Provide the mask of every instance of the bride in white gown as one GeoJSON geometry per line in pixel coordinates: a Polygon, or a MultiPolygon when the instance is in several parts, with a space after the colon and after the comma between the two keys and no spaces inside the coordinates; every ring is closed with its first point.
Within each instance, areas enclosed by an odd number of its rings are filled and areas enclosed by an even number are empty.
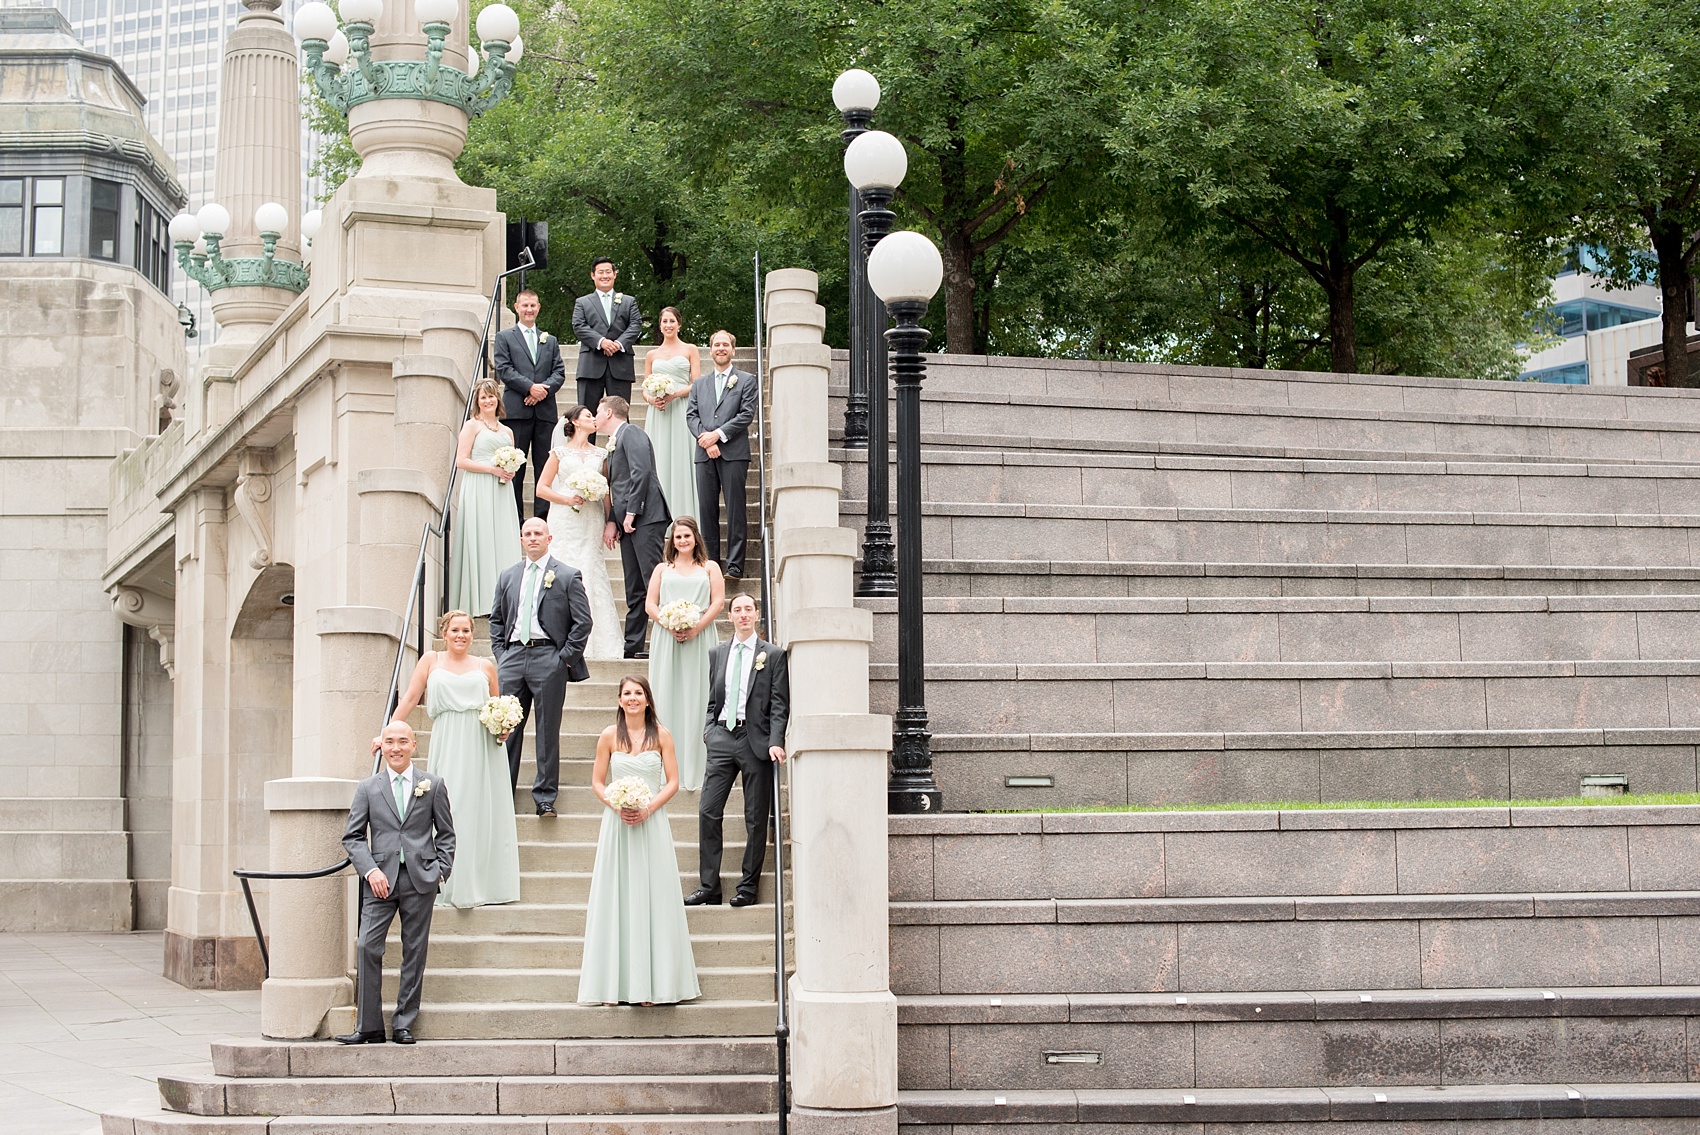
{"type": "Polygon", "coordinates": [[[565,487],[564,477],[583,467],[602,473],[607,453],[589,442],[596,429],[592,410],[576,405],[561,420],[554,435],[552,453],[537,477],[537,494],[551,503],[547,520],[552,538],[549,555],[580,571],[591,610],[592,630],[583,655],[588,660],[616,660],[623,657],[623,624],[615,606],[602,540],[605,521],[603,501],[585,502],[565,487]]]}

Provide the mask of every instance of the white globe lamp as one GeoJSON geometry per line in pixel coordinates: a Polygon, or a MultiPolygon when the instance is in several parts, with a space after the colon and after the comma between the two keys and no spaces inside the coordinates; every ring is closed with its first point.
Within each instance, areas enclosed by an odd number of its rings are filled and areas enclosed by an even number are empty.
{"type": "Polygon", "coordinates": [[[221,237],[228,232],[231,219],[228,210],[215,202],[208,202],[198,211],[196,218],[204,235],[214,237],[221,237]]]}
{"type": "Polygon", "coordinates": [[[295,14],[293,24],[295,37],[300,41],[315,40],[328,42],[337,30],[337,17],[329,6],[316,0],[311,0],[298,8],[295,14]]]}
{"type": "Polygon", "coordinates": [[[498,41],[511,44],[519,34],[519,18],[512,8],[502,2],[486,6],[478,15],[476,22],[476,30],[481,42],[498,41]]]}
{"type": "Polygon", "coordinates": [[[341,0],[339,7],[344,20],[348,22],[375,25],[383,14],[383,0],[341,0]]]}
{"type": "Polygon", "coordinates": [[[852,185],[859,190],[877,188],[894,189],[901,184],[907,170],[907,155],[901,141],[886,131],[870,130],[855,138],[846,149],[844,160],[845,173],[852,185]]]}
{"type": "Polygon", "coordinates": [[[303,237],[310,241],[315,238],[322,226],[323,220],[322,210],[314,209],[303,213],[300,224],[300,230],[303,237]]]}
{"type": "Polygon", "coordinates": [[[336,68],[340,69],[347,59],[349,51],[349,46],[347,38],[344,32],[337,30],[330,38],[325,51],[322,56],[322,60],[336,68]]]}
{"type": "Polygon", "coordinates": [[[835,106],[843,113],[858,111],[869,112],[877,108],[881,95],[880,85],[875,77],[867,71],[859,68],[852,68],[840,74],[834,82],[832,95],[835,106]]]}
{"type": "Polygon", "coordinates": [[[417,18],[422,25],[436,23],[451,24],[458,12],[458,0],[416,0],[415,9],[417,18]]]}
{"type": "Polygon", "coordinates": [[[924,303],[931,300],[941,286],[943,274],[942,257],[933,242],[921,234],[910,231],[901,231],[885,236],[868,257],[867,273],[869,283],[876,295],[888,306],[905,301],[924,303]]]}
{"type": "Polygon", "coordinates": [[[513,65],[517,65],[522,57],[524,49],[523,35],[516,35],[505,55],[506,60],[513,65]]]}
{"type": "Polygon", "coordinates": [[[280,204],[273,202],[267,202],[259,206],[255,211],[254,218],[257,229],[263,234],[282,234],[289,224],[289,212],[280,204]]]}
{"type": "Polygon", "coordinates": [[[172,218],[168,226],[168,233],[173,243],[194,243],[199,239],[202,231],[199,221],[193,214],[181,213],[172,218]]]}

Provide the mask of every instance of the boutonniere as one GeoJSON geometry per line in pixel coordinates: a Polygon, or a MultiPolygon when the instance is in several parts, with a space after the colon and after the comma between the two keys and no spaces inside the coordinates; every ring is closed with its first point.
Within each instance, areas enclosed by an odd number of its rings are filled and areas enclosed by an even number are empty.
{"type": "Polygon", "coordinates": [[[607,452],[611,453],[615,451],[616,445],[615,438],[610,437],[605,447],[607,452]]]}
{"type": "Polygon", "coordinates": [[[545,590],[551,588],[556,578],[553,570],[547,570],[543,578],[543,586],[545,590]]]}
{"type": "Polygon", "coordinates": [[[727,386],[728,389],[735,388],[738,383],[738,377],[734,374],[729,379],[727,386]]]}
{"type": "Polygon", "coordinates": [[[547,344],[549,337],[547,332],[540,331],[538,338],[539,345],[547,344]]]}
{"type": "Polygon", "coordinates": [[[766,651],[760,651],[756,656],[752,667],[758,672],[764,668],[767,657],[766,651]]]}
{"type": "Polygon", "coordinates": [[[615,290],[612,297],[614,305],[623,302],[624,298],[622,294],[615,290]]]}
{"type": "Polygon", "coordinates": [[[414,797],[421,797],[432,787],[430,779],[422,779],[416,786],[413,793],[414,797]]]}

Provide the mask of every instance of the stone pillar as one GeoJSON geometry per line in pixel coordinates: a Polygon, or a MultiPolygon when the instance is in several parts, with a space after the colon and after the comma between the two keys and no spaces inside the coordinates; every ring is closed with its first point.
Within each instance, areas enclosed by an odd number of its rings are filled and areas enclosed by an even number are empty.
{"type": "MultiPolygon", "coordinates": [[[[242,0],[246,9],[226,41],[221,74],[214,199],[230,211],[231,225],[220,246],[226,257],[260,257],[264,249],[253,216],[259,205],[273,201],[288,210],[291,222],[279,240],[275,254],[282,260],[300,261],[299,219],[304,206],[301,200],[300,92],[296,44],[277,12],[280,0],[242,0]]],[[[212,292],[214,315],[230,343],[248,343],[259,337],[296,297],[290,290],[271,287],[233,287],[212,292]]]]}
{"type": "MultiPolygon", "coordinates": [[[[356,177],[436,179],[461,184],[453,166],[466,141],[469,116],[465,111],[434,100],[383,98],[356,105],[348,114],[350,140],[363,162],[356,177]]],[[[372,40],[373,59],[424,59],[424,39],[412,0],[388,0],[375,28],[372,40]]],[[[466,70],[469,5],[461,4],[442,58],[442,65],[466,70]]]]}
{"type": "MultiPolygon", "coordinates": [[[[348,872],[317,880],[276,880],[264,884],[269,891],[270,973],[261,988],[261,1035],[281,1039],[300,1039],[321,1035],[328,1010],[353,1003],[353,984],[347,973],[348,872]]],[[[356,781],[344,779],[300,777],[267,782],[264,797],[269,817],[270,870],[295,872],[321,869],[346,857],[341,842],[356,781]]]]}
{"type": "Polygon", "coordinates": [[[815,273],[792,269],[769,274],[768,297],[775,475],[775,543],[780,635],[791,656],[792,716],[789,733],[796,969],[791,982],[793,1129],[801,1135],[894,1135],[897,1129],[897,1014],[889,983],[886,786],[891,720],[868,712],[868,650],[872,635],[872,616],[852,603],[853,531],[837,526],[838,471],[827,462],[826,412],[830,351],[823,343],[824,311],[814,303],[815,273]]]}

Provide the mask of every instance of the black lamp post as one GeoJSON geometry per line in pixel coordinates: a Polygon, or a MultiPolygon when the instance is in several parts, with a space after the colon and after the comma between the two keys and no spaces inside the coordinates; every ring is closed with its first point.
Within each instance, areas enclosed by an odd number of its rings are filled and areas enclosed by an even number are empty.
{"type": "MultiPolygon", "coordinates": [[[[897,570],[890,519],[889,486],[890,423],[887,374],[886,309],[876,294],[869,287],[866,324],[867,392],[867,513],[864,531],[860,575],[855,591],[858,596],[890,596],[898,594],[897,570]]],[[[867,131],[847,148],[844,161],[847,177],[860,196],[863,255],[870,255],[891,229],[896,216],[888,207],[907,170],[906,152],[898,139],[883,131],[867,131]]]]}
{"type": "MultiPolygon", "coordinates": [[[[867,448],[869,443],[868,414],[869,404],[867,331],[872,293],[867,289],[862,249],[863,241],[859,215],[861,207],[853,186],[849,195],[847,249],[848,253],[849,383],[844,425],[844,446],[848,449],[867,448]]],[[[833,86],[833,99],[843,118],[844,128],[841,134],[847,149],[859,137],[868,131],[873,110],[877,107],[881,92],[877,80],[868,71],[853,68],[839,75],[833,86]]]]}
{"type": "Polygon", "coordinates": [[[934,778],[925,698],[920,441],[920,388],[926,371],[920,354],[931,333],[918,325],[942,280],[942,259],[934,243],[916,232],[898,232],[884,238],[869,256],[868,281],[898,325],[884,333],[889,343],[897,400],[898,704],[894,720],[892,766],[888,787],[888,810],[893,813],[931,813],[942,809],[942,796],[934,778]]]}

